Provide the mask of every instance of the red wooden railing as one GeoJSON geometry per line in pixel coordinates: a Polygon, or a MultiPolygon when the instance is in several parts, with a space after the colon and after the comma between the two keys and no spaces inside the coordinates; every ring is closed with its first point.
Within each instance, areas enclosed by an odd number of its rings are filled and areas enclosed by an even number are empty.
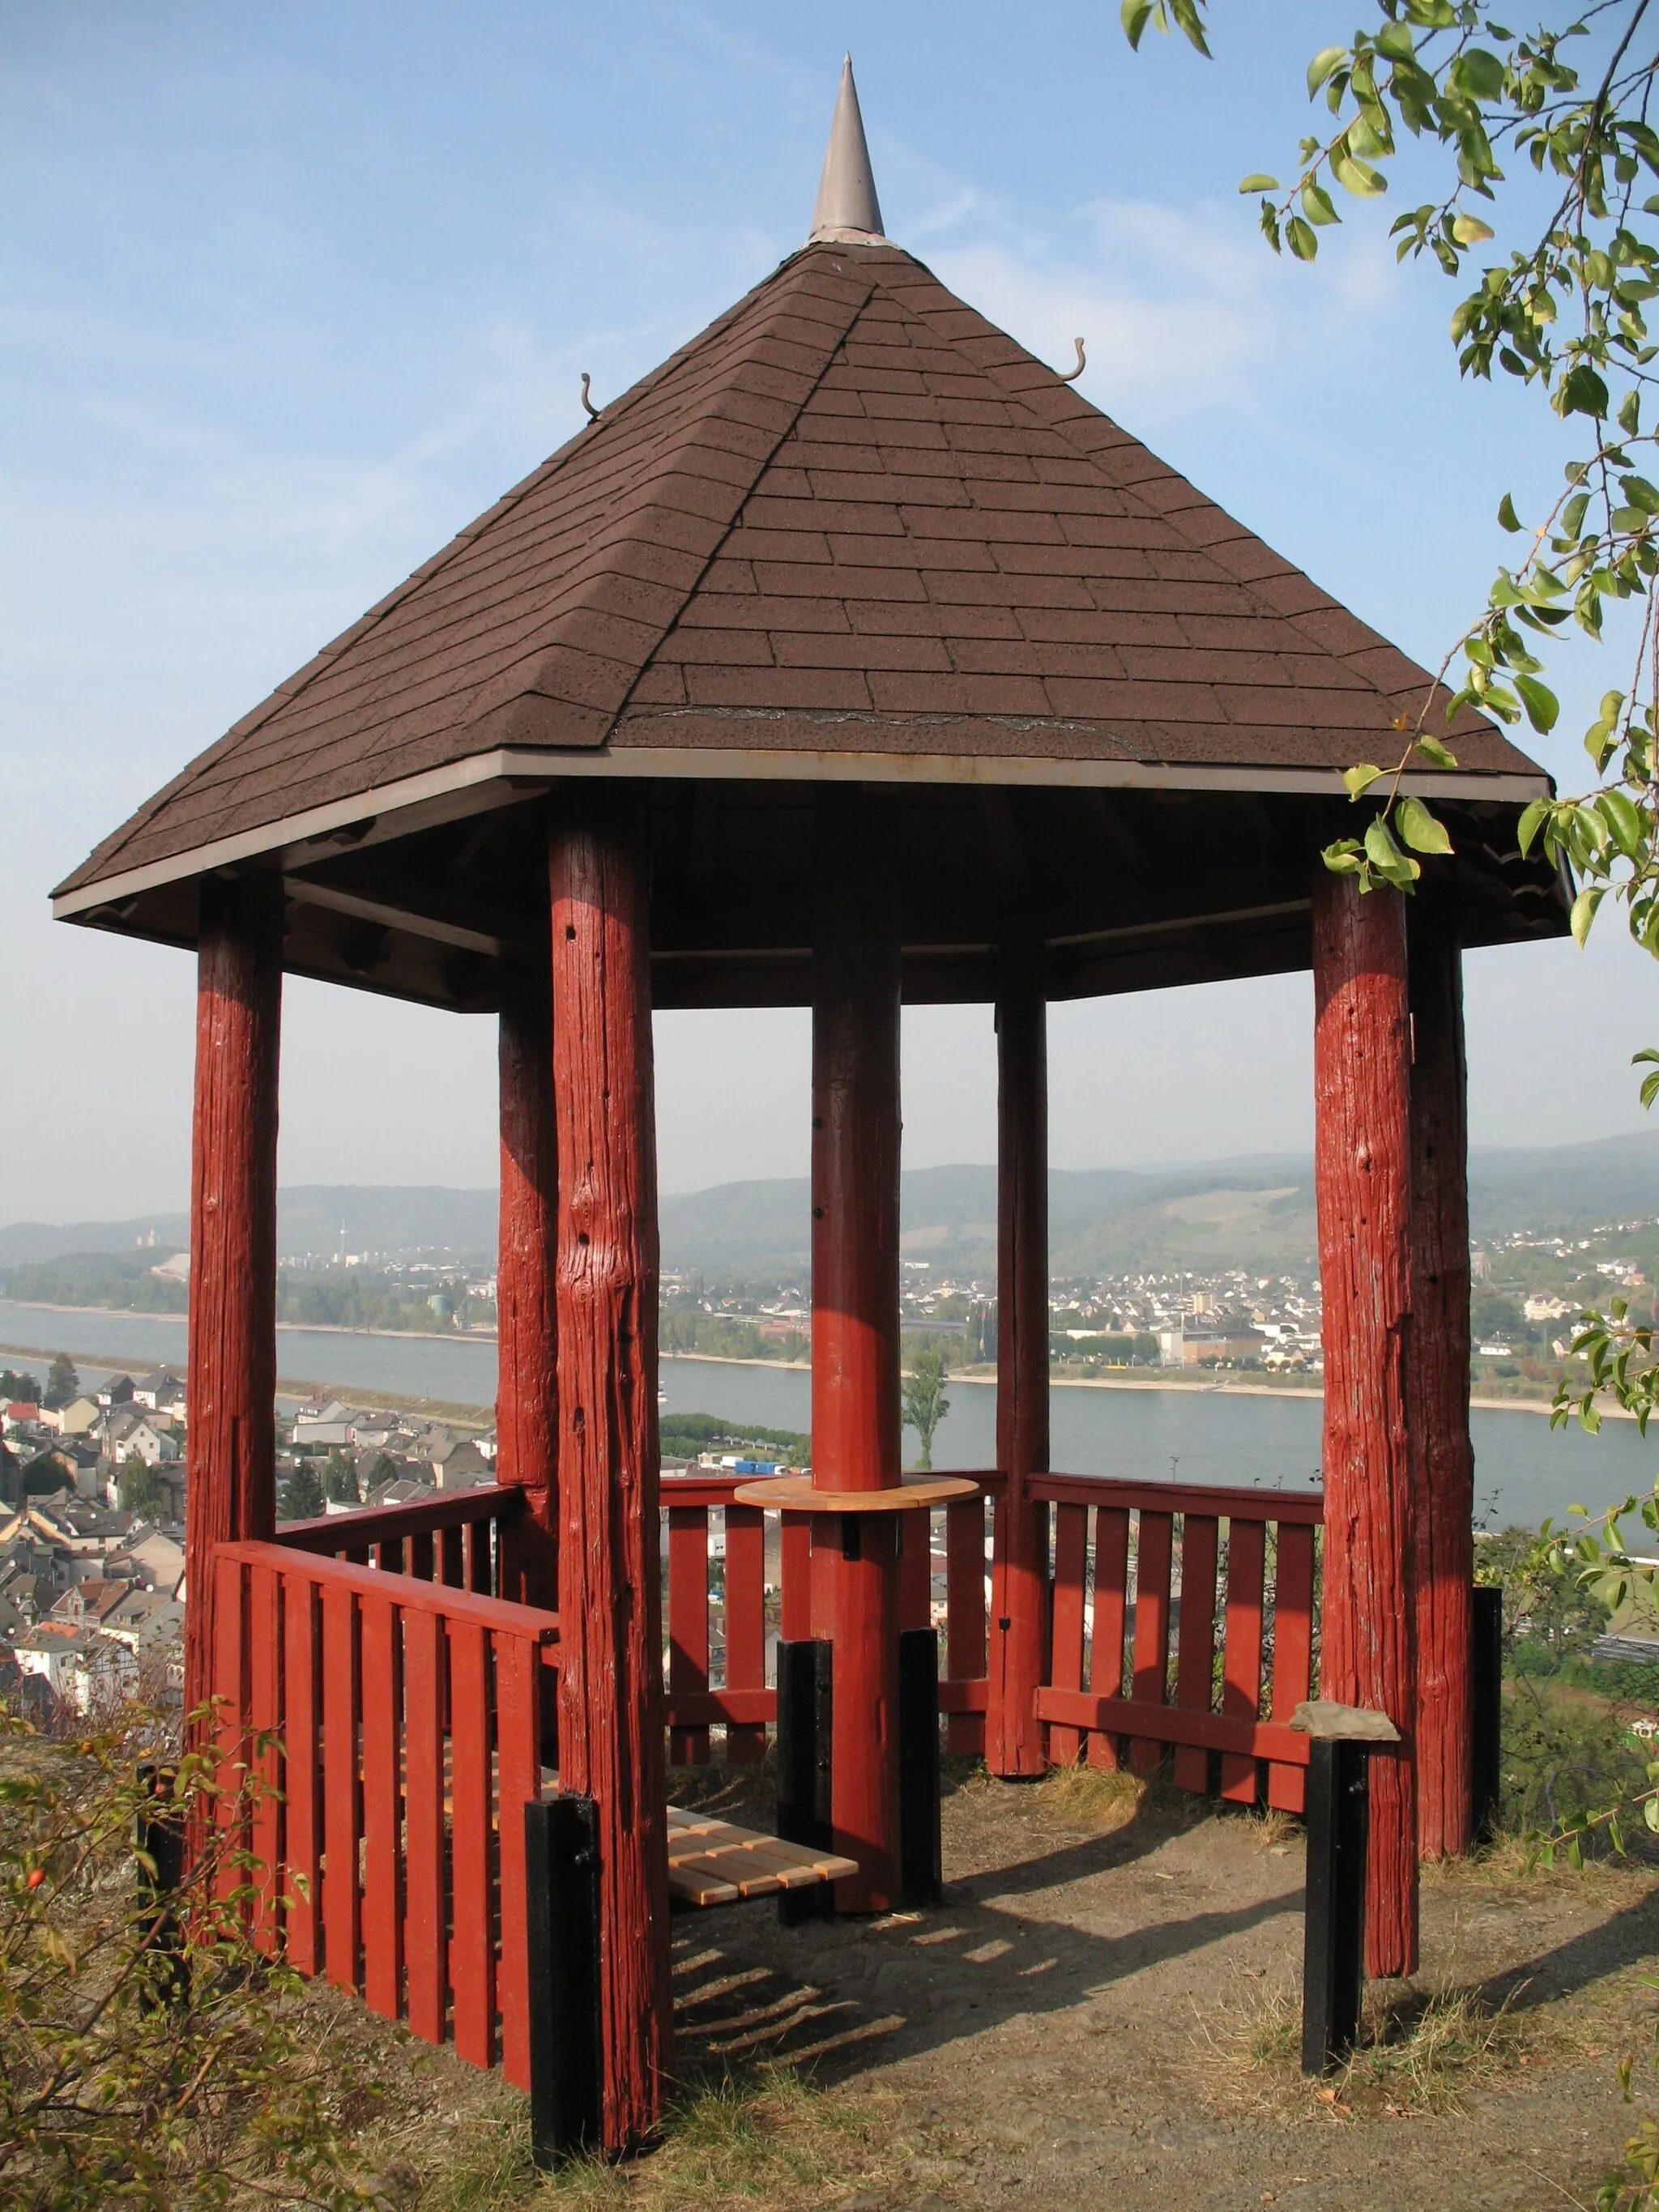
{"type": "MultiPolygon", "coordinates": [[[[1313,1648],[1316,1531],[1322,1518],[1322,1495],[1152,1484],[1053,1474],[1034,1480],[1035,1497],[1049,1506],[1052,1603],[1049,1671],[1036,1698],[1053,1763],[1157,1769],[1170,1747],[1177,1785],[1253,1803],[1261,1780],[1270,1805],[1300,1810],[1307,1741],[1285,1725],[1296,1705],[1310,1694],[1313,1648]]],[[[758,1759],[776,1702],[766,1683],[768,1634],[811,1634],[811,1522],[733,1503],[742,1475],[709,1469],[661,1483],[667,1534],[667,1708],[672,1764],[701,1764],[711,1756],[711,1726],[725,1725],[729,1758],[758,1759]]],[[[950,1750],[973,1756],[983,1751],[992,1502],[1004,1480],[994,1470],[975,1475],[986,1496],[903,1516],[901,1609],[903,1626],[939,1626],[944,1661],[940,1693],[950,1750]]]]}
{"type": "Polygon", "coordinates": [[[520,1557],[527,1508],[523,1489],[516,1484],[489,1485],[389,1507],[352,1511],[281,1525],[276,1540],[283,1547],[413,1577],[422,1581],[513,1600],[522,1599],[520,1557]]]}
{"type": "Polygon", "coordinates": [[[493,1516],[519,1510],[488,1491],[353,1520],[340,1516],[285,1529],[283,1541],[216,1547],[215,1692],[222,1759],[257,1767],[249,1842],[255,1867],[254,1936],[306,1974],[326,1978],[434,2044],[452,2037],[459,2055],[484,2068],[501,2058],[511,2082],[530,2087],[523,1805],[541,1792],[543,1674],[558,1636],[556,1615],[459,1585],[445,1569],[483,1578],[493,1516]],[[323,1555],[331,1549],[386,1551],[404,1544],[407,1572],[323,1555]]]}
{"type": "Polygon", "coordinates": [[[1309,1740],[1286,1725],[1297,1705],[1311,1694],[1316,1530],[1323,1519],[1322,1494],[1125,1482],[1050,1474],[1034,1479],[1033,1493],[1053,1506],[1053,1600],[1049,1676],[1037,1693],[1037,1717],[1049,1723],[1049,1759],[1152,1772],[1173,1746],[1172,1778],[1178,1786],[1203,1793],[1212,1784],[1212,1754],[1220,1755],[1213,1778],[1224,1799],[1254,1803],[1262,1778],[1270,1806],[1301,1811],[1309,1740]]]}

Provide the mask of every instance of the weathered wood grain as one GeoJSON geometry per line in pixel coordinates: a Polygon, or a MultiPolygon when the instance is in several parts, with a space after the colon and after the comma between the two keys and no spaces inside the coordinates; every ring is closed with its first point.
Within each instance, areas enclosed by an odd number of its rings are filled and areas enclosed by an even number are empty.
{"type": "Polygon", "coordinates": [[[1398,1753],[1372,1757],[1366,1935],[1367,1971],[1374,1976],[1411,1973],[1418,1960],[1418,1869],[1413,1732],[1415,1725],[1414,1582],[1407,1396],[1407,1340],[1410,1332],[1411,1079],[1406,914],[1401,894],[1383,887],[1362,896],[1353,878],[1325,875],[1316,887],[1314,906],[1316,1174],[1325,1358],[1323,1472],[1326,1516],[1322,1626],[1322,1694],[1385,1712],[1402,1733],[1398,1753]]]}

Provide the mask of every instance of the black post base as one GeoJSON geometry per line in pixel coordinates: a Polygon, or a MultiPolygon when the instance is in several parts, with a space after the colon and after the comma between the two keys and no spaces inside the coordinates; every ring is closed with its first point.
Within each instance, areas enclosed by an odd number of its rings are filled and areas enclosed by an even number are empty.
{"type": "Polygon", "coordinates": [[[928,1628],[902,1632],[899,1641],[900,1868],[902,1896],[907,1906],[937,1905],[942,1901],[941,1782],[937,1631],[928,1628]]]}
{"type": "Polygon", "coordinates": [[[1368,1746],[1363,1741],[1316,1738],[1310,1741],[1306,1795],[1307,1871],[1305,1892],[1302,2072],[1322,2075],[1348,2055],[1358,2036],[1363,1992],[1365,1872],[1368,1832],[1368,1746]]]}
{"type": "MultiPolygon", "coordinates": [[[[781,1640],[776,1647],[777,1713],[776,1728],[776,1832],[781,1839],[823,1851],[833,1849],[830,1790],[833,1691],[833,1650],[829,1640],[781,1640]]],[[[780,1923],[787,1927],[835,1915],[833,1884],[822,1883],[814,1887],[778,1893],[780,1923]]]]}
{"type": "Polygon", "coordinates": [[[532,2158],[541,2169],[599,2149],[602,2137],[599,1960],[599,1870],[596,1806],[591,1798],[563,1793],[525,1806],[530,2000],[530,2039],[532,2158]]]}

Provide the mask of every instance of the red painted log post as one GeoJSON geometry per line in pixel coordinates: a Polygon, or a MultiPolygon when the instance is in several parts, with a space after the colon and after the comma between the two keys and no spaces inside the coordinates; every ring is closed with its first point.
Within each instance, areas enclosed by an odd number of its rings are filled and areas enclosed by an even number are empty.
{"type": "Polygon", "coordinates": [[[1322,876],[1314,902],[1316,1169],[1324,1344],[1323,1481],[1326,1503],[1321,1683],[1324,1697],[1384,1711],[1402,1733],[1398,1752],[1372,1757],[1366,1923],[1366,1971],[1375,1977],[1411,1973],[1418,1960],[1418,1868],[1413,1729],[1415,1721],[1413,1575],[1407,1409],[1407,1349],[1410,1316],[1410,1062],[1406,915],[1401,895],[1384,887],[1362,896],[1354,878],[1322,876]]]}
{"type": "MultiPolygon", "coordinates": [[[[897,1484],[901,1469],[899,1345],[900,946],[896,886],[866,794],[831,790],[818,796],[813,982],[812,1117],[812,1423],[814,1486],[823,1490],[875,1491],[897,1484]]],[[[898,1902],[898,1568],[893,1512],[814,1516],[814,1543],[829,1540],[834,1655],[831,1814],[836,1850],[858,1861],[860,1873],[837,1884],[837,1904],[846,1911],[884,1911],[898,1902]]]]}
{"type": "Polygon", "coordinates": [[[559,1715],[561,1787],[597,1801],[600,1858],[603,2140],[613,2154],[637,2146],[657,2124],[671,2044],[657,1417],[658,1262],[646,817],[633,793],[568,788],[550,836],[553,1062],[557,1164],[556,1294],[561,1644],[559,1715]]]}
{"type": "Polygon", "coordinates": [[[199,888],[198,1021],[195,1059],[187,1395],[186,1567],[185,1707],[192,1711],[210,1695],[215,1645],[213,1547],[222,1541],[269,1540],[276,1524],[274,1402],[276,1381],[276,1171],[283,893],[276,878],[207,878],[199,888]]]}
{"type": "Polygon", "coordinates": [[[497,1481],[525,1486],[531,1525],[514,1531],[514,1559],[503,1563],[503,1595],[557,1608],[556,1390],[554,1269],[557,1180],[554,1117],[550,957],[544,908],[542,942],[532,955],[502,962],[499,1036],[501,1176],[497,1284],[498,1326],[497,1481]]]}
{"type": "Polygon", "coordinates": [[[990,1772],[1009,1778],[1040,1775],[1046,1766],[1042,1728],[1034,1717],[1034,1703],[1047,1658],[1048,1595],[1048,1508],[1029,1497],[1030,1478],[1048,1468],[1049,1457],[1049,1341],[1046,1004],[1040,957],[1028,948],[1004,959],[996,1005],[999,1080],[997,1464],[1006,1474],[1006,1488],[994,1507],[986,1757],[990,1772]]]}
{"type": "Polygon", "coordinates": [[[1471,1585],[1473,1578],[1474,1457],[1468,1420],[1471,1346],[1466,1085],[1461,957],[1453,915],[1421,893],[1413,903],[1410,936],[1410,1000],[1413,1035],[1412,1116],[1412,1322],[1407,1371],[1416,1589],[1418,1827],[1420,1857],[1436,1859],[1466,1853],[1471,1842],[1471,1585]]]}

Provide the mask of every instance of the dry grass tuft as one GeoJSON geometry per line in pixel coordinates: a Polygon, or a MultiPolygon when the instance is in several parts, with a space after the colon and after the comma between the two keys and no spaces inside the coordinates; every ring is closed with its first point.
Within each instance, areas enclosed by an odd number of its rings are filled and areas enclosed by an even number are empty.
{"type": "Polygon", "coordinates": [[[726,2076],[688,2086],[670,2109],[659,2146],[625,2166],[583,2159],[550,2174],[538,2174],[530,2160],[527,2100],[501,2091],[453,2130],[420,2199],[422,2212],[605,2212],[625,2203],[636,2212],[737,2212],[832,2204],[856,2185],[878,2186],[902,2167],[914,2146],[896,2142],[872,2106],[814,2087],[791,2069],[778,2068],[746,2078],[726,2076]]]}
{"type": "Polygon", "coordinates": [[[1150,1794],[1146,1781],[1127,1772],[1103,1771],[1081,1764],[1053,1769],[1026,1792],[1031,1805],[1055,1825],[1075,1828],[1113,1830],[1127,1824],[1139,1814],[1150,1794]]]}
{"type": "Polygon", "coordinates": [[[1249,2004],[1200,2020],[1198,2039],[1212,2092],[1224,2110],[1283,2110],[1321,2103],[1338,2118],[1458,2113],[1462,2094],[1533,2062],[1547,2034],[1536,2018],[1513,2011],[1510,1997],[1494,2006],[1475,1990],[1367,1991],[1358,2045],[1346,2064],[1319,2083],[1299,2072],[1301,2021],[1299,1995],[1291,1986],[1275,1983],[1261,1990],[1249,2004]]]}

